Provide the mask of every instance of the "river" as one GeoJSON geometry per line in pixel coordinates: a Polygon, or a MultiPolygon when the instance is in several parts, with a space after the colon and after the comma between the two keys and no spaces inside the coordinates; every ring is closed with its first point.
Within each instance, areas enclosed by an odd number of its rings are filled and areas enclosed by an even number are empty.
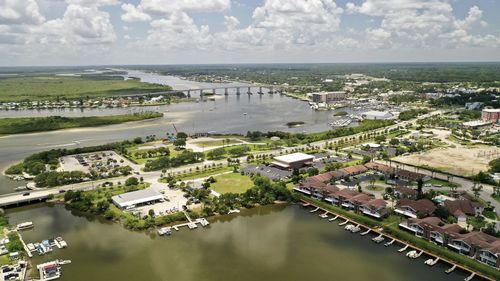
{"type": "MultiPolygon", "coordinates": [[[[138,122],[91,128],[84,128],[0,137],[0,171],[29,155],[41,151],[58,148],[73,148],[79,146],[88,146],[129,139],[139,136],[155,135],[159,137],[163,136],[168,132],[174,133],[173,123],[178,130],[190,133],[199,132],[236,133],[246,134],[247,131],[257,130],[266,132],[276,130],[298,132],[315,132],[328,130],[330,122],[334,120],[333,111],[315,111],[310,109],[308,103],[277,94],[252,95],[242,94],[238,96],[232,91],[229,96],[219,95],[213,101],[181,103],[162,106],[107,109],[65,109],[43,110],[0,111],[0,118],[28,116],[32,117],[57,115],[70,117],[122,114],[147,110],[159,111],[165,113],[163,118],[138,122]],[[305,125],[295,128],[288,128],[285,124],[291,121],[304,121],[305,125]]],[[[130,71],[131,76],[138,77],[144,82],[168,84],[177,89],[219,87],[221,84],[196,82],[184,80],[177,77],[134,71],[130,71]]],[[[0,175],[0,194],[11,193],[14,188],[25,183],[12,181],[0,175]]],[[[237,84],[222,84],[230,86],[237,84]]]]}
{"type": "Polygon", "coordinates": [[[32,260],[35,264],[60,258],[73,260],[71,264],[62,266],[63,276],[60,281],[86,281],[91,280],[122,281],[201,280],[205,281],[236,280],[348,280],[398,281],[403,280],[463,280],[465,273],[457,271],[449,275],[444,274],[447,265],[439,263],[431,268],[424,264],[425,256],[414,261],[397,252],[398,246],[385,247],[381,244],[375,244],[367,237],[349,233],[335,223],[330,223],[298,206],[266,206],[243,211],[237,215],[230,215],[210,220],[210,228],[193,230],[183,229],[169,237],[158,237],[154,234],[129,231],[118,225],[92,217],[88,218],[71,214],[63,205],[50,206],[42,204],[7,210],[11,223],[17,223],[29,220],[34,222],[35,228],[21,233],[27,242],[35,242],[61,235],[68,243],[68,249],[56,249],[51,254],[41,257],[35,256],[32,260]]]}

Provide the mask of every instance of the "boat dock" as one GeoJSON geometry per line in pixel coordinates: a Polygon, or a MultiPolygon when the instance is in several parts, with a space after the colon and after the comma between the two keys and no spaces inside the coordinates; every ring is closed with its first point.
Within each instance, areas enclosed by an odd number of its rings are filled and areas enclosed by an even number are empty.
{"type": "Polygon", "coordinates": [[[184,213],[185,217],[187,218],[188,222],[174,225],[169,227],[163,227],[158,229],[157,231],[160,236],[166,235],[170,235],[172,232],[171,230],[173,229],[177,231],[182,227],[183,227],[187,226],[190,230],[195,229],[199,226],[196,224],[200,224],[203,228],[209,225],[209,221],[204,218],[199,218],[194,220],[193,221],[185,211],[184,213]]]}
{"type": "Polygon", "coordinates": [[[329,219],[328,221],[330,222],[335,221],[338,217],[338,215],[334,217],[329,219]]]}
{"type": "Polygon", "coordinates": [[[23,246],[23,247],[27,254],[29,258],[33,257],[33,256],[30,250],[26,244],[23,238],[22,239],[22,235],[17,231],[17,233],[23,246]]]}
{"type": "MultiPolygon", "coordinates": [[[[402,245],[406,245],[404,247],[398,250],[398,252],[404,252],[410,247],[417,251],[421,251],[418,254],[419,256],[425,253],[427,255],[435,259],[438,259],[453,266],[444,272],[450,273],[457,268],[472,274],[466,278],[466,281],[470,281],[474,277],[476,276],[486,280],[496,281],[495,280],[481,273],[475,271],[463,265],[458,264],[453,261],[443,257],[438,257],[437,255],[413,245],[411,245],[404,241],[385,233],[383,233],[383,229],[379,228],[379,229],[372,228],[363,224],[359,224],[359,225],[376,233],[380,235],[375,238],[382,237],[390,238],[392,243],[397,242],[402,245]]],[[[329,210],[319,207],[312,203],[301,199],[305,203],[310,203],[307,206],[315,207],[314,211],[321,210],[325,212],[329,212],[336,216],[346,220],[338,225],[344,225],[348,223],[350,219],[342,215],[336,214],[329,210]]]]}

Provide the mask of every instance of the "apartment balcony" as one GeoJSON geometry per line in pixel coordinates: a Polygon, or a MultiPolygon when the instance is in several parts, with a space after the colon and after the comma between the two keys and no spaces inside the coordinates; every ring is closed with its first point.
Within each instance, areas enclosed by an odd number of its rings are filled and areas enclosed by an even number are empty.
{"type": "Polygon", "coordinates": [[[417,218],[417,215],[414,213],[413,212],[401,209],[395,209],[395,212],[402,215],[407,216],[405,217],[417,218]]]}
{"type": "Polygon", "coordinates": [[[309,190],[298,187],[296,187],[292,190],[303,193],[307,195],[311,195],[311,192],[309,190]]]}

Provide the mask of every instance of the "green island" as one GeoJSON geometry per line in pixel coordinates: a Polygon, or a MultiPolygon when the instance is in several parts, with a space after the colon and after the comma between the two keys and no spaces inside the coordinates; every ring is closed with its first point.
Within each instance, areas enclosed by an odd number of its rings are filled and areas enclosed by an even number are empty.
{"type": "Polygon", "coordinates": [[[71,76],[45,75],[26,75],[19,77],[6,77],[0,78],[0,102],[27,101],[57,100],[63,97],[66,99],[79,99],[83,97],[90,98],[116,96],[137,94],[166,91],[171,89],[170,87],[156,84],[143,83],[135,79],[130,79],[126,80],[120,76],[91,75],[71,76]]]}
{"type": "Polygon", "coordinates": [[[0,119],[0,135],[15,134],[49,131],[56,130],[73,128],[90,127],[109,125],[158,118],[163,117],[162,113],[148,111],[146,112],[120,115],[104,116],[80,117],[63,117],[59,116],[41,117],[6,118],[0,119]]]}

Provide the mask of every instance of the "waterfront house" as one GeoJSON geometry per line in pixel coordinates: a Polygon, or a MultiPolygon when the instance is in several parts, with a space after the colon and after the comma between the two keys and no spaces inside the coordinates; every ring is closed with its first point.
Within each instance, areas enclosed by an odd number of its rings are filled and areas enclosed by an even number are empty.
{"type": "Polygon", "coordinates": [[[400,227],[414,233],[418,237],[424,238],[439,245],[446,245],[449,236],[458,234],[461,228],[455,224],[446,224],[442,222],[440,218],[436,217],[427,217],[421,219],[415,218],[411,218],[399,224],[399,228],[400,227]]]}
{"type": "Polygon", "coordinates": [[[364,193],[355,192],[353,196],[346,196],[350,198],[346,198],[342,201],[341,206],[348,209],[352,210],[357,211],[359,210],[360,206],[366,203],[372,199],[373,198],[369,195],[364,193]]]}
{"type": "Polygon", "coordinates": [[[360,206],[359,211],[366,215],[374,217],[378,219],[386,217],[389,213],[387,207],[386,209],[387,203],[385,200],[381,199],[374,199],[367,202],[360,206]]]}
{"type": "Polygon", "coordinates": [[[482,232],[475,231],[470,233],[462,234],[454,234],[447,245],[449,248],[454,250],[460,253],[468,256],[473,257],[482,262],[494,267],[500,267],[500,239],[482,232]]]}
{"type": "Polygon", "coordinates": [[[405,198],[401,198],[395,207],[395,212],[403,215],[407,217],[415,218],[419,217],[419,218],[428,216],[434,212],[436,208],[433,202],[427,199],[412,200],[405,198]]]}

